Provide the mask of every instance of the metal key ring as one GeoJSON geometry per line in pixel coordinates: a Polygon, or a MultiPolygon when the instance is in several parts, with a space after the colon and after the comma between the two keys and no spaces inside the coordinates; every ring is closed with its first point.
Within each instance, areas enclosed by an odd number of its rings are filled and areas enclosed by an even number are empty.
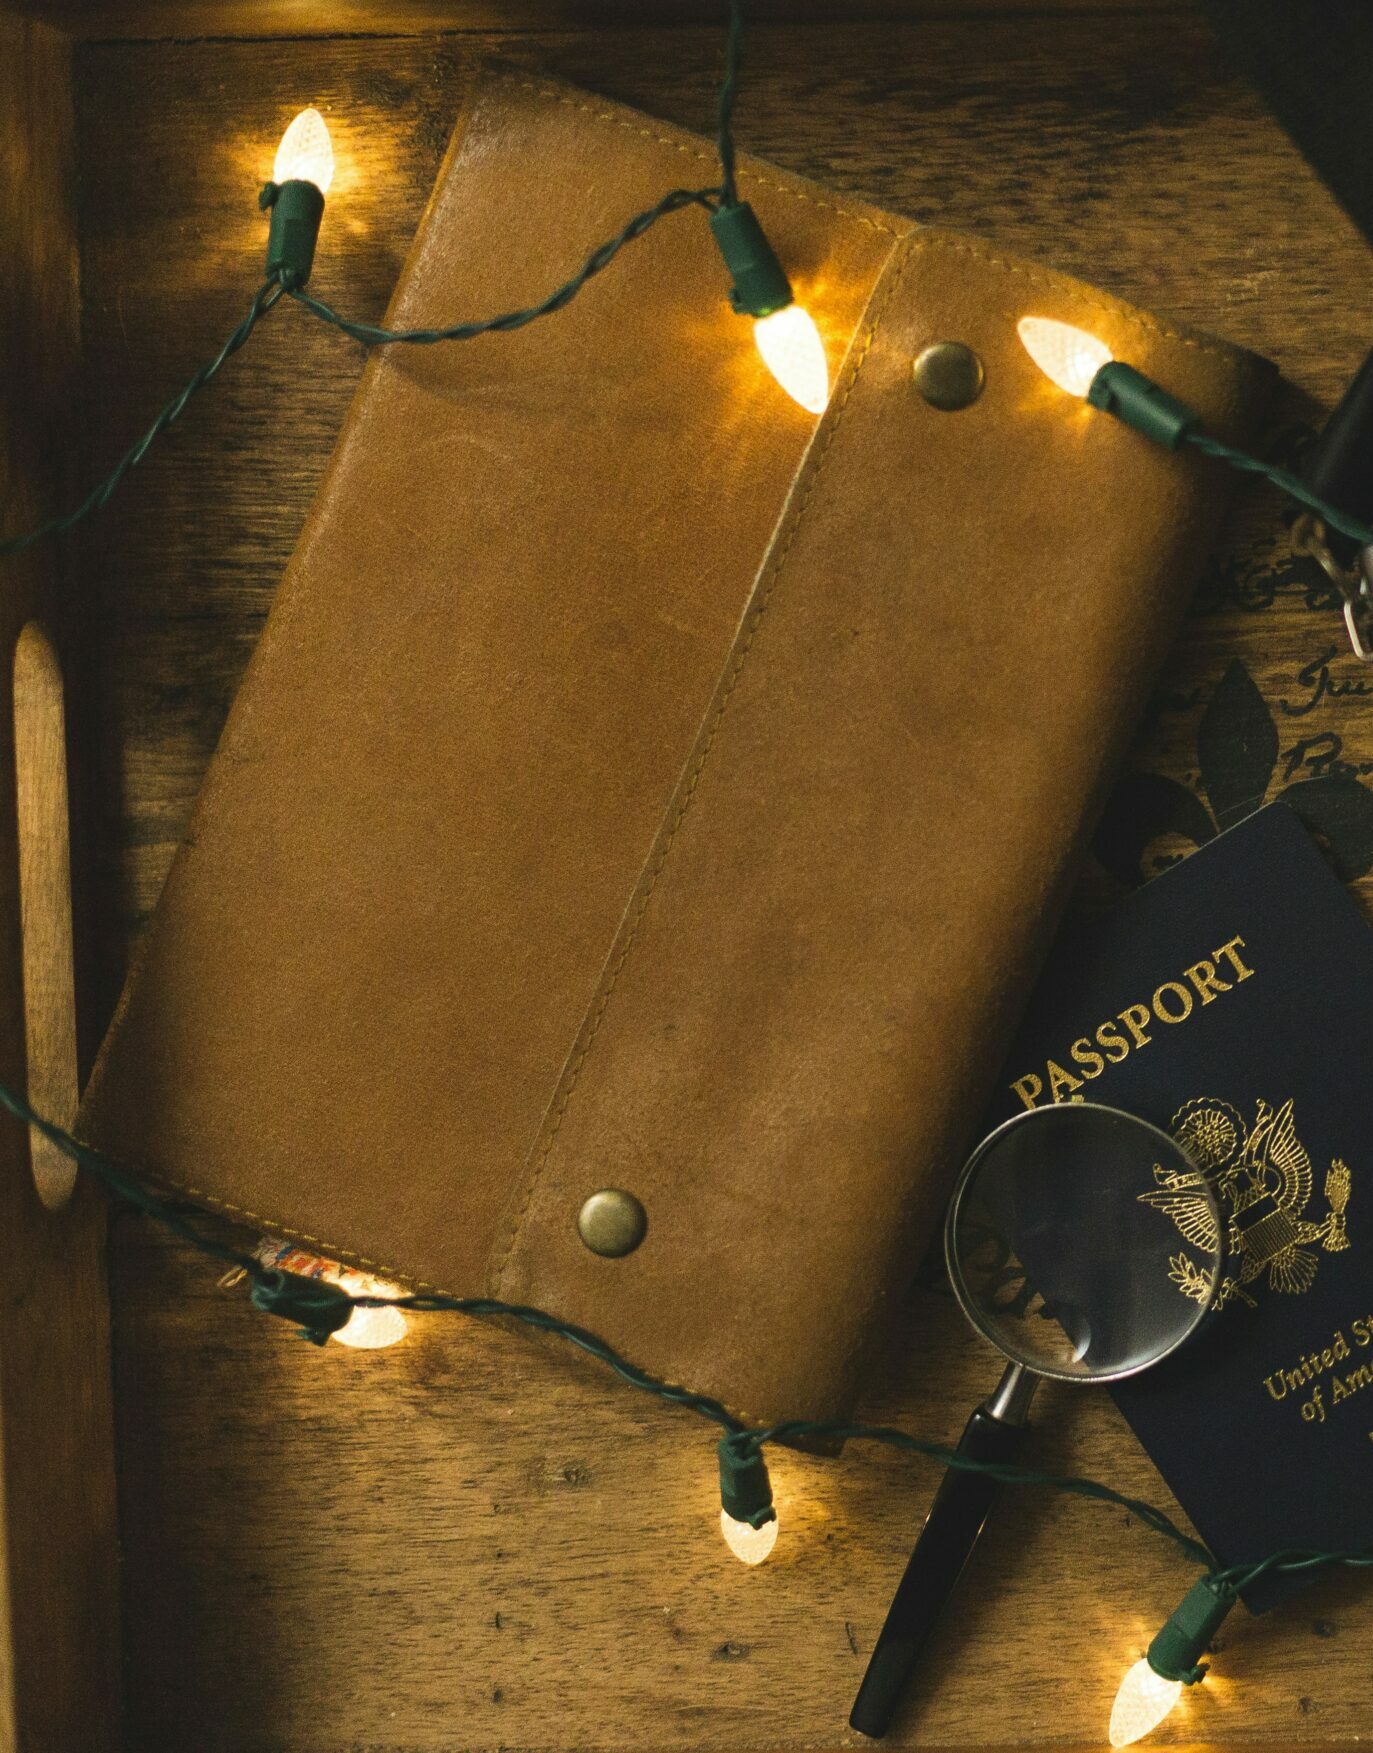
{"type": "Polygon", "coordinates": [[[1346,627],[1353,653],[1360,662],[1373,662],[1373,546],[1360,550],[1358,566],[1353,572],[1339,563],[1326,542],[1324,525],[1314,513],[1304,512],[1292,525],[1292,547],[1295,552],[1315,559],[1337,590],[1341,599],[1346,627]]]}

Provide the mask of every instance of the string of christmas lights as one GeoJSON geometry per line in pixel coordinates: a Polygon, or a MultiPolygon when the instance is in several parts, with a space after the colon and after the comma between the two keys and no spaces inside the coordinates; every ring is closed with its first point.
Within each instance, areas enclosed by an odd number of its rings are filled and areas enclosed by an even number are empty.
{"type": "MultiPolygon", "coordinates": [[[[752,208],[738,197],[732,124],[741,64],[744,24],[742,0],[731,0],[715,132],[722,179],[715,186],[671,190],[591,252],[575,272],[541,301],[516,310],[436,328],[396,330],[346,317],[306,290],[335,161],[327,125],[317,110],[308,107],[293,119],[279,144],[270,181],[260,190],[259,206],[270,214],[265,281],[254,296],[247,314],[214,358],[195,373],[103,480],[73,510],[0,542],[0,557],[16,554],[42,540],[65,533],[106,504],[156,439],[178,419],[194,395],[212,380],[284,294],[313,316],[367,346],[438,344],[515,330],[563,308],[624,249],[670,214],[701,206],[731,278],[730,303],[736,313],[752,317],[758,354],[781,387],[807,412],[819,416],[828,404],[830,377],[824,346],[812,316],[795,298],[791,283],[752,208]]],[[[1373,584],[1334,565],[1323,545],[1323,525],[1366,548],[1373,544],[1373,529],[1331,505],[1280,466],[1230,447],[1201,430],[1200,416],[1109,352],[1097,338],[1048,319],[1026,317],[1018,327],[1029,352],[1056,383],[1171,449],[1187,445],[1244,473],[1263,478],[1316,515],[1315,551],[1341,588],[1352,645],[1360,657],[1373,657],[1373,584]]]]}
{"type": "Polygon", "coordinates": [[[712,1397],[661,1381],[623,1357],[597,1335],[537,1308],[490,1298],[395,1292],[369,1287],[361,1274],[317,1270],[325,1264],[280,1244],[247,1251],[207,1233],[125,1166],[39,1114],[17,1091],[0,1082],[0,1106],[25,1125],[34,1128],[120,1200],[249,1282],[252,1306],[295,1323],[308,1341],[321,1346],[333,1338],[367,1347],[392,1343],[399,1333],[380,1338],[344,1337],[358,1316],[453,1312],[479,1319],[505,1319],[555,1335],[606,1365],[626,1383],[669,1404],[679,1405],[721,1428],[717,1446],[722,1534],[734,1555],[749,1566],[762,1562],[773,1549],[780,1529],[763,1450],[770,1444],[871,1442],[1013,1486],[1038,1487],[1122,1508],[1206,1569],[1122,1682],[1110,1717],[1112,1745],[1125,1746],[1152,1731],[1172,1709],[1185,1687],[1201,1681],[1207,1670],[1200,1656],[1242,1590],[1263,1576],[1373,1566],[1373,1550],[1289,1548],[1241,1565],[1219,1567],[1210,1551],[1156,1506],[1087,1477],[1059,1474],[1008,1462],[986,1462],[896,1428],[838,1420],[787,1420],[764,1426],[748,1426],[712,1397]]]}
{"type": "MultiPolygon", "coordinates": [[[[732,1553],[756,1565],[774,1548],[779,1526],[763,1451],[771,1443],[869,1441],[1014,1485],[1043,1487],[1124,1508],[1206,1570],[1124,1677],[1111,1714],[1110,1741],[1121,1747],[1150,1732],[1207,1670],[1201,1655],[1241,1592],[1263,1575],[1373,1566],[1373,1551],[1289,1549],[1227,1569],[1160,1509],[1090,1479],[977,1460],[894,1428],[832,1421],[791,1421],[764,1427],[746,1427],[715,1400],[664,1384],[627,1361],[597,1336],[535,1308],[484,1298],[408,1295],[279,1243],[242,1250],[203,1230],[126,1168],[37,1114],[18,1093],[0,1083],[0,1105],[98,1178],[108,1191],[249,1283],[253,1305],[294,1322],[309,1341],[379,1346],[402,1337],[406,1312],[507,1319],[555,1334],[603,1363],[632,1387],[687,1408],[717,1427],[721,1529],[732,1553]]],[[[303,110],[286,129],[259,204],[269,215],[266,271],[243,319],[218,351],[166,405],[100,484],[67,513],[0,542],[1,557],[64,533],[105,505],[154,443],[245,344],[264,317],[287,295],[304,311],[368,346],[441,344],[514,330],[562,309],[625,248],[673,213],[701,207],[730,276],[733,311],[751,318],[758,354],[783,390],[812,416],[825,412],[831,380],[823,343],[755,214],[738,196],[732,126],[743,44],[743,0],[731,0],[716,132],[721,181],[708,187],[672,189],[594,249],[570,277],[533,306],[439,328],[396,330],[349,319],[306,291],[335,164],[328,128],[318,110],[303,110]]],[[[1026,350],[1055,385],[1170,450],[1189,449],[1272,484],[1315,515],[1314,548],[1341,588],[1351,640],[1360,657],[1373,656],[1373,590],[1366,566],[1338,569],[1323,545],[1323,525],[1367,550],[1373,547],[1373,530],[1328,503],[1288,471],[1222,443],[1203,430],[1198,414],[1111,352],[1099,338],[1059,322],[1027,315],[1017,325],[1026,350]]]]}
{"type": "Polygon", "coordinates": [[[259,207],[270,214],[265,279],[245,317],[216,355],[166,404],[147,431],[73,510],[0,542],[0,558],[16,554],[45,539],[64,534],[89,515],[105,507],[131,469],[248,339],[260,318],[288,293],[302,309],[368,347],[456,342],[515,330],[562,309],[625,248],[667,216],[695,206],[709,212],[711,229],[733,281],[729,299],[736,312],[753,317],[757,351],[781,387],[812,415],[823,413],[829,394],[828,365],[820,335],[810,314],[796,302],[790,282],[751,207],[737,197],[732,119],[741,62],[744,23],[742,0],[731,0],[723,77],[717,105],[717,144],[721,167],[721,183],[697,189],[675,189],[632,218],[616,234],[595,248],[568,279],[535,305],[438,328],[392,329],[348,318],[304,290],[312,270],[320,225],[336,165],[326,122],[314,107],[300,112],[288,126],[276,151],[272,178],[259,193],[259,207]]]}
{"type": "Polygon", "coordinates": [[[166,403],[145,433],[123,455],[108,476],[68,513],[52,518],[23,533],[0,541],[0,557],[17,554],[48,538],[63,535],[89,515],[104,508],[132,469],[141,461],[157,437],[178,419],[195,394],[215,378],[223,366],[244,345],[261,319],[280,299],[285,289],[276,278],[269,278],[257,289],[247,313],[211,361],[199,369],[186,385],[166,403]]]}
{"type": "Polygon", "coordinates": [[[1024,347],[1041,371],[1061,390],[1110,415],[1165,449],[1176,451],[1185,445],[1242,473],[1263,478],[1314,515],[1307,544],[1338,589],[1353,653],[1363,661],[1373,661],[1373,528],[1329,505],[1292,472],[1231,447],[1202,430],[1201,415],[1134,367],[1114,359],[1108,346],[1097,336],[1056,320],[1027,315],[1018,321],[1017,330],[1024,347]],[[1326,541],[1327,530],[1334,530],[1354,543],[1360,551],[1358,563],[1350,569],[1340,565],[1326,541]]]}

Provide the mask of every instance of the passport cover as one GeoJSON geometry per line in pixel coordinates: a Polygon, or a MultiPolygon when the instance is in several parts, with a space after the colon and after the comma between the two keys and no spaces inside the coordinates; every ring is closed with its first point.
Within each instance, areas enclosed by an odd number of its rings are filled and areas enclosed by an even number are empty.
{"type": "MultiPolygon", "coordinates": [[[[592,1331],[654,1375],[714,1395],[751,1422],[842,1414],[874,1337],[900,1306],[1096,813],[1222,515],[1230,472],[1164,451],[1053,387],[1020,345],[1015,323],[1028,311],[1090,329],[1241,443],[1267,390],[1271,367],[1065,277],[745,160],[740,183],[822,331],[834,388],[819,420],[793,404],[764,370],[701,212],[677,213],[630,246],[555,317],[473,343],[375,352],[243,685],[95,1074],[82,1121],[86,1135],[188,1197],[394,1281],[533,1304],[592,1331]],[[984,392],[962,412],[938,411],[915,391],[912,360],[939,339],[961,339],[984,362],[984,392]],[[627,1189],[648,1214],[642,1244],[619,1259],[587,1250],[576,1217],[590,1194],[627,1189]]],[[[709,142],[544,79],[499,74],[477,80],[388,312],[391,325],[427,326],[532,304],[633,212],[719,169],[709,142]]]]}
{"type": "MultiPolygon", "coordinates": [[[[1204,1541],[1225,1566],[1290,1546],[1356,1548],[1373,1542],[1373,1121],[1362,1070],[1373,1028],[1373,932],[1294,812],[1276,803],[1243,821],[1101,918],[1062,933],[1011,1049],[989,1125],[1050,1101],[1095,1100],[1140,1116],[1176,1136],[1211,1182],[1221,1210],[1226,1252],[1213,1310],[1195,1337],[1170,1359],[1112,1388],[1116,1401],[1204,1541]]],[[[1159,1187],[1141,1195],[1177,1233],[1166,1293],[1202,1299],[1210,1286],[1198,1253],[1214,1246],[1207,1205],[1158,1170],[1159,1187]]],[[[1243,1598],[1252,1611],[1264,1610],[1300,1584],[1281,1578],[1257,1583],[1243,1598]]]]}

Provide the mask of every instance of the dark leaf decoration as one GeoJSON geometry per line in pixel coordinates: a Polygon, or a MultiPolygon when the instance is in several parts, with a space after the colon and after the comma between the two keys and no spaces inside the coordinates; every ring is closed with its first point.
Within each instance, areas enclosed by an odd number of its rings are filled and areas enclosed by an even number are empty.
{"type": "Polygon", "coordinates": [[[1217,686],[1199,724],[1197,746],[1201,778],[1213,812],[1221,829],[1228,827],[1260,807],[1278,761],[1279,739],[1274,719],[1241,659],[1233,659],[1217,686]]]}
{"type": "Polygon", "coordinates": [[[1124,883],[1134,886],[1144,880],[1142,864],[1145,849],[1155,840],[1167,834],[1180,836],[1199,846],[1215,837],[1216,828],[1205,805],[1191,790],[1164,774],[1139,773],[1126,775],[1113,790],[1093,839],[1093,852],[1105,869],[1124,883]]]}
{"type": "Polygon", "coordinates": [[[1279,794],[1279,800],[1292,808],[1323,845],[1337,875],[1347,884],[1365,876],[1373,867],[1373,794],[1355,778],[1337,775],[1325,775],[1293,783],[1279,794]]]}

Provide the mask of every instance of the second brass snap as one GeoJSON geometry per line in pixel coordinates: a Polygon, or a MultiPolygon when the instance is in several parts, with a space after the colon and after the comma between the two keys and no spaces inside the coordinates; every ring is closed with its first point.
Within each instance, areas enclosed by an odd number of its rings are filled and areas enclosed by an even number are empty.
{"type": "Polygon", "coordinates": [[[622,1189],[610,1188],[593,1193],[583,1202],[576,1220],[581,1241],[593,1253],[606,1258],[621,1258],[636,1249],[646,1233],[647,1217],[643,1206],[634,1195],[622,1189]]]}
{"type": "Polygon", "coordinates": [[[954,341],[939,341],[926,346],[915,358],[912,369],[915,387],[929,405],[943,411],[958,411],[971,405],[980,395],[985,382],[984,368],[978,355],[965,344],[954,341]]]}

